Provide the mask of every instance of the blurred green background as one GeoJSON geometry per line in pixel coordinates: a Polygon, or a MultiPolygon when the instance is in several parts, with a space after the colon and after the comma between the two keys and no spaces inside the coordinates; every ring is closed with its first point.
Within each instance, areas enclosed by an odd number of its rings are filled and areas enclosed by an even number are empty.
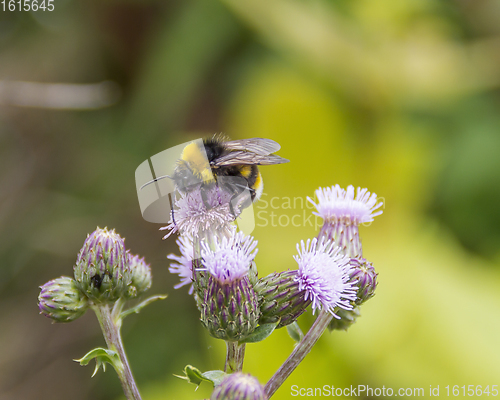
{"type": "MultiPolygon", "coordinates": [[[[74,323],[53,325],[37,309],[38,286],[60,275],[71,275],[76,256],[87,234],[99,226],[115,227],[133,253],[144,255],[153,268],[154,282],[150,293],[169,293],[169,299],[155,303],[124,321],[124,342],[144,400],[208,398],[210,386],[194,387],[174,377],[189,363],[203,370],[223,368],[224,345],[209,337],[198,321],[198,311],[186,288],[172,290],[177,278],[169,274],[166,255],[176,250],[174,237],[162,242],[158,225],[147,223],[141,217],[135,190],[134,170],[142,161],[168,147],[220,131],[234,138],[267,137],[283,145],[279,154],[291,160],[289,164],[262,168],[266,201],[256,206],[259,274],[296,267],[292,258],[297,241],[315,236],[317,229],[304,222],[292,227],[290,217],[310,215],[304,201],[317,187],[336,184],[366,187],[384,199],[385,211],[371,226],[361,228],[365,257],[372,261],[380,274],[377,296],[362,308],[359,322],[348,331],[326,334],[273,398],[289,400],[291,384],[306,387],[365,385],[395,388],[441,386],[442,397],[445,385],[500,385],[500,206],[500,3],[496,0],[272,0],[176,1],[140,0],[55,0],[54,12],[0,12],[0,400],[122,399],[120,383],[112,369],[91,379],[92,367],[83,368],[71,360],[104,343],[95,316],[90,312],[74,323]],[[38,83],[81,84],[76,86],[42,86],[38,83]],[[286,198],[296,199],[291,208],[284,203],[286,198]]],[[[248,345],[244,369],[265,383],[290,353],[294,343],[282,329],[262,343],[248,345]]],[[[313,321],[309,313],[298,321],[305,331],[313,321]]]]}

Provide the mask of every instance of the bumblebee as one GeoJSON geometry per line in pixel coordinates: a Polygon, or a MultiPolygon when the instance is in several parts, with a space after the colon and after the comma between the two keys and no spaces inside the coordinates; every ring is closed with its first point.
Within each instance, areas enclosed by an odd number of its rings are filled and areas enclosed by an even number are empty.
{"type": "Polygon", "coordinates": [[[236,196],[248,188],[250,195],[251,202],[258,201],[263,191],[263,180],[257,165],[269,165],[285,163],[290,161],[272,153],[280,149],[280,145],[269,139],[256,138],[231,141],[226,141],[223,137],[216,136],[203,140],[202,148],[197,142],[191,143],[184,148],[172,178],[179,189],[189,191],[191,187],[196,187],[197,183],[206,186],[216,184],[222,184],[226,190],[236,196]],[[233,177],[241,179],[225,179],[221,177],[233,177]]]}
{"type": "Polygon", "coordinates": [[[240,195],[244,198],[235,202],[241,210],[259,199],[263,191],[263,180],[257,165],[269,165],[286,163],[290,160],[272,154],[280,149],[280,145],[273,140],[260,138],[245,139],[230,141],[222,136],[216,135],[201,141],[193,142],[185,146],[176,165],[172,176],[165,175],[143,185],[143,187],[160,179],[167,177],[173,180],[178,191],[182,193],[188,192],[197,188],[207,188],[217,184],[236,198],[240,195]]]}

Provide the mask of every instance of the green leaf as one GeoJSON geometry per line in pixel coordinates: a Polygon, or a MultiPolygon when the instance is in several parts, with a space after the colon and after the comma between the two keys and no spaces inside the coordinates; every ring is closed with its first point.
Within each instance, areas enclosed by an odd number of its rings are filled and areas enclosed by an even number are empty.
{"type": "Polygon", "coordinates": [[[92,375],[93,378],[98,371],[101,366],[104,372],[105,370],[105,364],[108,363],[112,365],[117,371],[121,371],[123,368],[121,361],[118,355],[115,351],[107,349],[101,348],[95,348],[87,353],[80,359],[73,360],[76,362],[79,362],[81,366],[86,366],[92,359],[96,359],[96,366],[92,375]]]}
{"type": "Polygon", "coordinates": [[[161,300],[165,299],[169,296],[167,295],[156,295],[146,299],[140,303],[133,307],[129,309],[122,312],[121,311],[120,318],[122,320],[127,316],[133,313],[138,313],[142,310],[141,309],[153,302],[157,300],[161,300]]]}
{"type": "Polygon", "coordinates": [[[194,367],[190,365],[187,365],[184,369],[183,373],[184,371],[185,376],[175,375],[173,375],[182,379],[186,380],[190,383],[196,384],[198,386],[204,381],[212,381],[209,379],[204,377],[201,371],[194,367]]]}
{"type": "Polygon", "coordinates": [[[215,387],[220,383],[226,374],[222,371],[218,370],[208,371],[203,373],[198,369],[188,364],[184,369],[185,376],[173,375],[179,378],[186,380],[190,383],[196,384],[198,386],[204,381],[213,383],[215,387]]]}
{"type": "Polygon", "coordinates": [[[202,373],[203,377],[211,381],[214,385],[214,386],[218,386],[227,374],[223,371],[219,370],[211,370],[213,371],[209,371],[202,373]]]}
{"type": "Polygon", "coordinates": [[[286,326],[288,334],[294,341],[299,342],[301,341],[304,336],[304,335],[297,322],[295,320],[294,322],[286,326]]]}
{"type": "Polygon", "coordinates": [[[259,342],[267,338],[275,329],[279,322],[279,321],[275,323],[264,324],[259,326],[247,337],[239,342],[239,344],[246,343],[254,343],[259,342]]]}

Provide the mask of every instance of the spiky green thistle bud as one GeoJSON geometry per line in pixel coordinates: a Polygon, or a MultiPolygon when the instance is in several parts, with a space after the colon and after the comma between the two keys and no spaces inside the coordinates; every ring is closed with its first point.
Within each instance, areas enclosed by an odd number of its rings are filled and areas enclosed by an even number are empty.
{"type": "Polygon", "coordinates": [[[240,372],[236,372],[225,377],[219,385],[215,387],[210,400],[265,400],[265,395],[264,388],[254,376],[240,372]]]}
{"type": "Polygon", "coordinates": [[[40,313],[56,322],[70,322],[78,318],[83,315],[89,306],[87,298],[82,294],[76,285],[76,283],[72,278],[64,276],[50,281],[41,286],[41,291],[38,298],[39,302],[39,307],[40,313]]]}
{"type": "Polygon", "coordinates": [[[329,331],[338,330],[342,330],[347,331],[350,326],[352,326],[360,315],[359,307],[357,306],[351,310],[347,310],[340,308],[337,310],[335,310],[335,314],[341,319],[333,318],[328,327],[329,331]]]}
{"type": "Polygon", "coordinates": [[[352,258],[349,263],[352,268],[353,268],[350,273],[350,280],[354,282],[354,286],[358,288],[357,293],[357,298],[355,302],[357,305],[361,305],[369,299],[374,296],[377,283],[377,274],[372,264],[363,258],[352,258]]]}
{"type": "Polygon", "coordinates": [[[244,339],[254,331],[258,324],[259,316],[258,298],[247,276],[225,283],[221,283],[216,277],[210,276],[207,289],[206,289],[201,306],[201,321],[206,328],[213,337],[229,341],[239,341],[244,339]]]}
{"type": "Polygon", "coordinates": [[[137,255],[132,255],[127,250],[128,262],[132,277],[131,278],[131,283],[128,290],[127,295],[129,297],[136,297],[142,294],[150,288],[152,283],[152,277],[151,270],[150,266],[146,263],[144,258],[141,258],[137,255]]]}
{"type": "Polygon", "coordinates": [[[291,270],[278,273],[273,273],[259,280],[254,288],[259,297],[259,302],[261,314],[259,324],[275,323],[279,321],[277,328],[281,328],[294,322],[306,309],[312,302],[311,298],[305,300],[306,292],[299,290],[299,283],[296,278],[298,273],[298,270],[290,271],[291,270]]]}
{"type": "Polygon", "coordinates": [[[78,255],[76,264],[74,268],[74,276],[78,287],[91,301],[98,302],[114,302],[119,298],[127,295],[129,288],[132,282],[132,275],[128,263],[128,257],[125,250],[124,240],[114,230],[108,231],[107,228],[102,229],[98,228],[94,232],[89,235],[85,241],[83,246],[78,255]]]}

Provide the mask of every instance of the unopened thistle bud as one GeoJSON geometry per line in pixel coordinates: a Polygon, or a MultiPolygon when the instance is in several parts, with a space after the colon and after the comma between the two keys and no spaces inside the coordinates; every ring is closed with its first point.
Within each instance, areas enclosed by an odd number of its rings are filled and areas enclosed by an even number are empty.
{"type": "Polygon", "coordinates": [[[311,304],[312,300],[310,296],[306,300],[306,292],[299,289],[299,283],[297,279],[298,270],[276,273],[276,272],[258,280],[254,288],[259,297],[259,302],[261,314],[259,324],[275,323],[279,321],[277,328],[281,328],[294,322],[307,308],[311,304]]]}
{"type": "Polygon", "coordinates": [[[177,263],[171,263],[168,272],[179,275],[181,281],[173,287],[177,289],[186,285],[189,285],[189,294],[193,294],[193,260],[194,254],[192,237],[185,235],[181,235],[176,241],[177,244],[181,253],[180,256],[173,254],[168,255],[167,258],[177,263]]]}
{"type": "Polygon", "coordinates": [[[251,375],[240,372],[236,372],[226,377],[225,377],[219,385],[215,387],[210,400],[265,400],[265,393],[263,387],[256,378],[251,376],[251,375]]]}
{"type": "Polygon", "coordinates": [[[377,274],[372,264],[363,258],[353,258],[349,263],[352,268],[350,275],[350,279],[358,289],[357,294],[357,298],[355,302],[359,306],[369,299],[374,296],[377,283],[377,274]]]}
{"type": "Polygon", "coordinates": [[[347,331],[350,326],[352,326],[360,315],[359,307],[355,306],[354,308],[349,310],[343,309],[339,309],[335,311],[339,319],[333,318],[328,327],[329,331],[338,330],[342,330],[347,331]]]}
{"type": "Polygon", "coordinates": [[[70,322],[78,318],[83,315],[89,306],[87,298],[81,293],[73,279],[69,277],[61,277],[50,281],[41,286],[41,291],[38,299],[40,313],[46,316],[56,322],[70,322]]]}
{"type": "Polygon", "coordinates": [[[128,258],[128,262],[131,273],[131,283],[129,289],[127,293],[128,297],[136,297],[142,294],[150,288],[152,283],[152,277],[150,265],[146,263],[144,258],[141,258],[137,255],[132,255],[127,251],[128,258]]]}
{"type": "Polygon", "coordinates": [[[83,246],[78,255],[76,264],[74,268],[74,275],[78,287],[91,301],[98,302],[114,302],[119,298],[128,294],[129,287],[132,282],[132,275],[128,263],[128,256],[125,251],[124,240],[114,230],[108,231],[107,228],[101,229],[97,227],[97,230],[90,234],[85,241],[83,246]]]}
{"type": "Polygon", "coordinates": [[[258,297],[253,288],[247,275],[252,262],[257,252],[256,248],[257,242],[251,237],[245,237],[241,232],[233,235],[228,239],[224,237],[220,242],[216,241],[213,245],[213,249],[206,243],[202,241],[202,264],[208,275],[208,285],[203,291],[198,293],[199,299],[203,299],[200,305],[202,322],[212,336],[229,341],[238,341],[245,338],[254,331],[257,326],[259,317],[258,297]]]}

